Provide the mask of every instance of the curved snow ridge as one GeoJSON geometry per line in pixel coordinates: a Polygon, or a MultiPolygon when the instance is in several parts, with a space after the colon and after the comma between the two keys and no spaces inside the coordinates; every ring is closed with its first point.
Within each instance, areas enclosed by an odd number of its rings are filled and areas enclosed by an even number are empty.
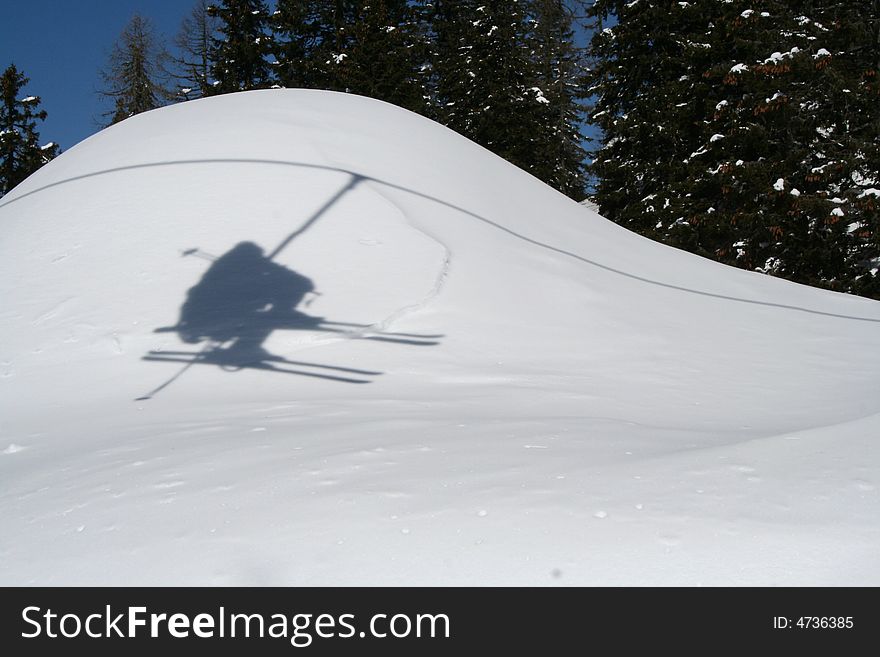
{"type": "MultiPolygon", "coordinates": [[[[847,301],[876,305],[879,317],[868,317],[828,311],[762,299],[751,299],[718,292],[698,289],[655,279],[624,270],[572,251],[524,234],[466,208],[421,191],[415,190],[390,181],[373,177],[362,172],[328,165],[283,160],[248,158],[210,158],[206,159],[187,159],[124,165],[110,169],[94,171],[56,181],[14,196],[0,204],[0,210],[17,202],[50,189],[75,182],[116,173],[169,166],[199,164],[204,165],[255,164],[313,168],[348,174],[354,178],[364,180],[425,199],[442,205],[462,213],[493,228],[524,242],[614,274],[646,284],[689,294],[739,303],[767,307],[847,320],[874,323],[880,323],[880,304],[871,304],[870,300],[850,296],[847,301]]],[[[681,258],[702,260],[701,264],[720,268],[724,266],[681,252],[681,258]]],[[[728,267],[730,275],[756,274],[728,267]]],[[[776,283],[796,285],[780,279],[772,279],[776,283]]],[[[656,247],[666,249],[657,243],[652,245],[656,247]]],[[[818,295],[826,291],[814,290],[818,295]]]]}

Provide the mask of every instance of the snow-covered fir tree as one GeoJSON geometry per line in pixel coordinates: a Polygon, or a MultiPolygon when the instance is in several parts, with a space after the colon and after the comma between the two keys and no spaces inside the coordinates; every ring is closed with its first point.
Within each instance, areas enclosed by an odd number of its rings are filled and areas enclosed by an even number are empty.
{"type": "Polygon", "coordinates": [[[51,142],[41,145],[36,122],[46,120],[47,112],[40,108],[41,98],[33,95],[23,96],[23,89],[30,81],[13,63],[0,75],[0,196],[4,195],[26,178],[57,155],[59,146],[51,142]]]}
{"type": "Polygon", "coordinates": [[[419,7],[405,0],[368,0],[359,3],[354,23],[348,27],[348,39],[342,52],[333,53],[337,74],[346,91],[379,99],[421,113],[426,112],[426,100],[424,90],[424,67],[428,50],[419,7]]]}
{"type": "Polygon", "coordinates": [[[516,3],[437,0],[434,29],[438,37],[433,68],[438,76],[438,114],[444,124],[520,166],[529,160],[518,152],[529,148],[527,143],[531,135],[524,121],[532,111],[540,108],[540,102],[530,89],[528,82],[532,79],[524,39],[526,30],[524,13],[516,3]]]}
{"type": "Polygon", "coordinates": [[[218,18],[209,14],[210,0],[197,0],[190,13],[185,17],[175,38],[176,54],[172,61],[173,75],[177,84],[176,94],[180,100],[188,100],[210,95],[213,91],[212,76],[212,51],[213,41],[217,36],[218,18]]]}
{"type": "Polygon", "coordinates": [[[276,9],[271,20],[274,39],[277,78],[280,86],[292,88],[324,88],[327,82],[326,67],[328,43],[335,40],[334,21],[332,12],[340,8],[315,0],[277,0],[276,9]]]}
{"type": "Polygon", "coordinates": [[[527,19],[527,7],[525,2],[461,0],[453,2],[436,0],[433,27],[436,38],[433,67],[437,79],[435,100],[437,118],[446,125],[520,167],[537,175],[541,173],[541,145],[537,140],[544,126],[544,112],[547,98],[543,90],[537,86],[538,74],[529,39],[530,23],[527,19]]]}
{"type": "Polygon", "coordinates": [[[540,157],[532,170],[536,176],[567,195],[579,201],[584,197],[584,161],[586,156],[582,143],[584,138],[581,129],[584,117],[585,73],[582,54],[574,43],[574,6],[561,0],[531,0],[528,4],[528,43],[535,70],[535,83],[532,89],[539,104],[535,111],[540,114],[539,131],[531,139],[540,157]]]}
{"type": "Polygon", "coordinates": [[[878,212],[880,114],[878,110],[878,58],[880,54],[878,2],[845,3],[822,1],[794,3],[777,0],[694,0],[680,3],[598,0],[591,11],[597,25],[590,52],[595,59],[590,90],[597,97],[591,119],[604,130],[604,142],[590,170],[598,179],[596,198],[604,215],[640,233],[734,265],[836,290],[880,297],[880,226],[878,212]]]}
{"type": "Polygon", "coordinates": [[[213,66],[213,93],[227,93],[255,89],[269,88],[274,84],[271,65],[267,57],[274,51],[272,35],[269,28],[270,17],[268,8],[264,0],[224,0],[208,7],[208,15],[218,19],[217,36],[212,38],[211,59],[213,66]]]}
{"type": "Polygon", "coordinates": [[[275,32],[278,77],[282,86],[316,88],[350,92],[383,100],[417,112],[424,112],[425,105],[422,76],[426,54],[424,32],[420,18],[420,4],[401,0],[350,0],[330,3],[312,0],[279,0],[278,8],[273,18],[275,32]]]}
{"type": "Polygon", "coordinates": [[[579,200],[583,197],[582,111],[579,102],[584,87],[581,77],[581,54],[573,45],[571,2],[556,0],[490,0],[417,0],[279,0],[273,17],[277,78],[282,86],[337,90],[373,97],[432,117],[579,200]]]}
{"type": "Polygon", "coordinates": [[[113,107],[103,115],[113,124],[139,113],[151,110],[163,105],[170,95],[164,84],[164,61],[166,54],[154,33],[151,22],[140,15],[134,15],[114,45],[105,68],[101,72],[103,87],[98,94],[112,101],[113,107]]]}

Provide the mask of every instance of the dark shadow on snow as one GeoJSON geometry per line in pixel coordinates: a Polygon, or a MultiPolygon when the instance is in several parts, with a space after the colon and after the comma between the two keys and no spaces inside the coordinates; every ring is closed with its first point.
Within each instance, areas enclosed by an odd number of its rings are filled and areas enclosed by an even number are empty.
{"type": "MultiPolygon", "coordinates": [[[[203,344],[199,351],[151,351],[142,359],[146,361],[180,363],[184,365],[173,377],[137,400],[148,399],[172,383],[194,364],[214,365],[228,371],[254,369],[356,384],[367,383],[383,372],[319,363],[290,360],[267,351],[263,345],[274,330],[304,330],[335,333],[343,337],[416,346],[436,345],[441,336],[383,332],[368,325],[331,321],[303,313],[296,308],[308,301],[307,296],[317,293],[310,279],[273,261],[260,247],[252,242],[241,242],[225,254],[215,258],[196,249],[187,250],[183,255],[197,255],[213,262],[197,284],[188,291],[177,325],[157,328],[155,332],[175,332],[185,344],[203,344]]],[[[294,235],[302,232],[327,208],[328,204],[294,235]]],[[[277,254],[293,237],[289,237],[273,254],[277,254]]]]}

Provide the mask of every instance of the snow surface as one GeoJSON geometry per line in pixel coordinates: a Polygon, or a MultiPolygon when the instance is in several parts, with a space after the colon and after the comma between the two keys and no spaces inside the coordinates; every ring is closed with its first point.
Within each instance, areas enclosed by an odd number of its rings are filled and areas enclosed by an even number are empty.
{"type": "Polygon", "coordinates": [[[880,450],[880,304],[733,269],[649,241],[616,226],[458,135],[430,121],[378,101],[326,92],[269,90],[192,101],[133,117],[96,135],[45,166],[0,201],[0,584],[185,584],[316,585],[356,584],[879,585],[880,581],[880,450]],[[226,343],[185,343],[174,329],[189,291],[212,266],[203,254],[228,254],[235,277],[205,276],[213,305],[201,320],[226,343]],[[264,262],[268,293],[253,290],[256,268],[232,257],[241,243],[255,243],[296,275],[264,262]],[[283,298],[296,279],[302,301],[284,323],[271,309],[243,311],[249,298],[283,298]],[[161,362],[173,351],[200,352],[202,363],[161,362]]]}

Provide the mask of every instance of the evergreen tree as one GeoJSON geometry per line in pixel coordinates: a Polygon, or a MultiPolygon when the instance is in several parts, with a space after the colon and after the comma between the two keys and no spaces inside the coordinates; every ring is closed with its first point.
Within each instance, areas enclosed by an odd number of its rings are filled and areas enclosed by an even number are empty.
{"type": "Polygon", "coordinates": [[[281,87],[298,88],[320,88],[319,79],[320,75],[315,72],[316,55],[326,37],[326,25],[322,22],[323,14],[319,12],[319,6],[312,0],[277,0],[277,7],[271,22],[274,38],[277,78],[281,87]]]}
{"type": "Polygon", "coordinates": [[[151,24],[148,19],[135,15],[125,28],[112,49],[107,66],[101,73],[105,87],[98,93],[104,97],[112,100],[113,108],[104,115],[113,124],[140,113],[154,109],[162,105],[170,96],[163,83],[164,61],[167,55],[155,35],[151,24]]]}
{"type": "Polygon", "coordinates": [[[525,170],[534,172],[538,156],[533,140],[540,131],[541,106],[547,102],[543,91],[535,86],[536,74],[526,41],[527,29],[525,6],[522,2],[463,0],[453,2],[437,0],[433,28],[436,38],[433,67],[437,79],[435,100],[438,120],[525,170]]]}
{"type": "Polygon", "coordinates": [[[580,200],[583,194],[582,110],[578,101],[583,93],[580,52],[573,46],[572,14],[568,5],[560,0],[534,0],[481,2],[476,0],[447,1],[437,0],[432,27],[435,40],[433,66],[435,85],[432,95],[438,120],[569,195],[580,200]]]}
{"type": "Polygon", "coordinates": [[[191,11],[182,22],[179,31],[174,40],[178,55],[174,59],[174,76],[178,83],[177,96],[184,101],[210,95],[213,90],[211,74],[213,63],[211,58],[213,41],[217,35],[218,19],[207,11],[211,5],[210,0],[197,0],[191,11]]]}
{"type": "Polygon", "coordinates": [[[426,112],[423,71],[427,54],[427,46],[418,8],[405,0],[369,0],[357,3],[354,23],[347,27],[347,39],[343,50],[335,54],[339,62],[336,69],[339,80],[346,91],[382,100],[421,113],[426,112]]]}
{"type": "Polygon", "coordinates": [[[598,28],[590,48],[597,61],[591,77],[597,100],[592,119],[604,129],[604,143],[591,169],[599,180],[596,198],[604,215],[640,233],[727,263],[841,291],[880,297],[877,191],[880,178],[878,92],[878,2],[844,4],[819,0],[797,4],[776,0],[694,1],[672,5],[651,0],[628,3],[598,0],[591,11],[598,28]],[[613,13],[618,24],[602,25],[613,13]]]}
{"type": "Polygon", "coordinates": [[[212,38],[211,59],[213,63],[214,93],[227,93],[247,90],[268,88],[273,85],[272,68],[267,58],[274,50],[273,39],[269,29],[269,11],[264,0],[222,0],[219,5],[211,5],[208,9],[208,16],[217,17],[219,37],[212,38]]]}
{"type": "Polygon", "coordinates": [[[40,108],[40,98],[32,95],[20,98],[21,91],[30,80],[12,64],[0,75],[0,196],[4,195],[26,178],[57,155],[58,146],[50,142],[40,147],[36,122],[45,120],[48,113],[40,108]]]}
{"type": "Polygon", "coordinates": [[[536,72],[534,91],[539,94],[540,105],[535,111],[540,113],[539,132],[531,139],[540,158],[532,170],[535,175],[560,191],[577,200],[584,198],[584,166],[585,152],[581,144],[584,138],[581,132],[584,116],[583,100],[585,84],[582,52],[574,45],[573,8],[561,0],[532,0],[529,4],[529,45],[536,72]]]}
{"type": "Polygon", "coordinates": [[[279,0],[275,21],[278,79],[283,86],[315,88],[349,92],[380,99],[417,112],[425,112],[424,74],[427,51],[420,4],[401,0],[342,0],[335,2],[307,0],[279,0]]]}
{"type": "Polygon", "coordinates": [[[582,110],[579,103],[583,90],[580,52],[573,45],[572,13],[569,6],[579,0],[492,0],[488,2],[468,0],[279,0],[273,20],[279,84],[351,92],[380,99],[434,118],[577,199],[583,196],[582,110]]]}

